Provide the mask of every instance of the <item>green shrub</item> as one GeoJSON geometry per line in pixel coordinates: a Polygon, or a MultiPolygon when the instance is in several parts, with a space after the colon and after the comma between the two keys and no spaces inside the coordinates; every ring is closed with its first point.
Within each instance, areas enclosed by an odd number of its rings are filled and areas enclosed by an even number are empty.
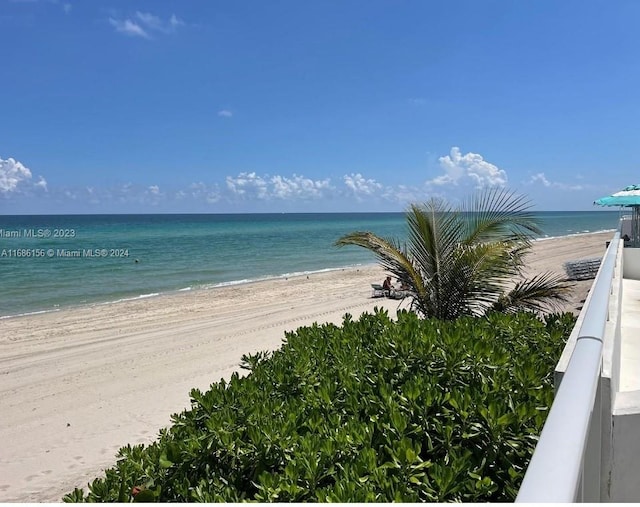
{"type": "Polygon", "coordinates": [[[530,314],[507,315],[494,314],[481,318],[462,318],[453,322],[418,319],[413,313],[401,312],[396,323],[382,310],[354,321],[347,314],[342,326],[314,325],[286,334],[284,346],[276,352],[243,357],[243,365],[251,374],[213,384],[208,392],[191,391],[192,408],[174,416],[172,426],[160,432],[159,440],[148,447],[130,446],[120,449],[118,464],[90,484],[88,495],[77,489],[65,497],[65,501],[132,501],[135,486],[135,501],[334,501],[338,502],[435,501],[513,501],[553,398],[553,369],[575,320],[571,314],[547,316],[543,321],[530,314]]]}

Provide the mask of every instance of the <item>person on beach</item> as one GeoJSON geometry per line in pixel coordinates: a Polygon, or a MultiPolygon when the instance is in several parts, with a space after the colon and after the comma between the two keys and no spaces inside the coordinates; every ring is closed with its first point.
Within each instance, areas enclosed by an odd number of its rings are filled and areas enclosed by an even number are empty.
{"type": "Polygon", "coordinates": [[[397,281],[400,287],[399,286],[399,290],[404,291],[406,291],[410,289],[409,285],[399,279],[397,281]]]}
{"type": "Polygon", "coordinates": [[[389,276],[387,276],[382,285],[383,286],[383,290],[388,292],[387,296],[388,295],[389,295],[393,289],[391,282],[391,277],[389,276]]]}

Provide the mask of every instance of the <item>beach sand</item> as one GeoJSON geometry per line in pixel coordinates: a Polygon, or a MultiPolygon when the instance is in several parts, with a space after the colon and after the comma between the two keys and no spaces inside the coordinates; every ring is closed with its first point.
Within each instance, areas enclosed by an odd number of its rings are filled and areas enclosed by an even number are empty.
{"type": "MultiPolygon", "coordinates": [[[[242,354],[279,348],[285,333],[316,322],[340,323],[345,312],[356,318],[362,313],[381,306],[394,315],[400,301],[371,297],[371,283],[381,283],[384,277],[380,267],[367,266],[221,288],[180,293],[0,320],[0,502],[60,501],[63,494],[85,485],[115,463],[115,455],[120,446],[154,441],[160,428],[170,424],[170,415],[189,407],[189,390],[194,387],[202,390],[237,371],[242,354]]],[[[563,261],[604,256],[606,242],[614,233],[600,233],[537,241],[527,267],[530,273],[550,270],[564,275],[563,261]]],[[[577,282],[566,310],[578,312],[593,280],[577,282]]]]}

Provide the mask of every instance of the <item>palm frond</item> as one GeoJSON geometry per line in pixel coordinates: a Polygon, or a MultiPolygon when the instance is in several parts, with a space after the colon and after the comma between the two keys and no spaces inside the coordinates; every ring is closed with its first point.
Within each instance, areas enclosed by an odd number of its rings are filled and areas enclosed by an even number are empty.
{"type": "Polygon", "coordinates": [[[455,299],[459,299],[465,309],[464,314],[480,315],[497,302],[501,296],[508,288],[514,276],[518,276],[518,270],[514,265],[510,254],[511,248],[510,243],[502,242],[494,242],[475,245],[460,245],[455,263],[451,268],[449,275],[451,279],[448,284],[450,294],[456,294],[455,299]]]}
{"type": "Polygon", "coordinates": [[[498,311],[508,313],[514,313],[523,310],[527,310],[537,312],[543,312],[549,310],[558,310],[562,304],[568,302],[568,295],[573,285],[560,276],[550,272],[546,272],[529,279],[520,281],[495,304],[490,311],[498,311]]]}
{"type": "Polygon", "coordinates": [[[440,199],[432,199],[422,206],[412,205],[407,214],[408,236],[408,250],[412,263],[422,274],[422,282],[425,287],[420,293],[417,303],[424,315],[441,317],[448,312],[442,304],[453,300],[446,294],[451,280],[450,269],[453,264],[462,231],[459,213],[455,211],[444,201],[440,199]]]}
{"type": "Polygon", "coordinates": [[[467,227],[467,243],[490,241],[503,241],[507,240],[521,242],[527,242],[542,233],[534,216],[530,211],[531,205],[530,201],[524,196],[508,190],[496,188],[490,188],[471,197],[462,209],[467,227]]]}

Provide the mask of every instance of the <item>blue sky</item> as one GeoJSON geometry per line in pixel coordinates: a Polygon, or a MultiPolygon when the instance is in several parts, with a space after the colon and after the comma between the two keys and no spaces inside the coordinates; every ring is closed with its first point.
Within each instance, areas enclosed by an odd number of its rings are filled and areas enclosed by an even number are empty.
{"type": "Polygon", "coordinates": [[[427,1],[316,1],[0,0],[0,214],[43,213],[403,211],[408,204],[439,195],[455,201],[484,186],[499,185],[527,193],[539,210],[591,210],[593,200],[640,181],[637,151],[640,113],[640,1],[427,1]]]}

